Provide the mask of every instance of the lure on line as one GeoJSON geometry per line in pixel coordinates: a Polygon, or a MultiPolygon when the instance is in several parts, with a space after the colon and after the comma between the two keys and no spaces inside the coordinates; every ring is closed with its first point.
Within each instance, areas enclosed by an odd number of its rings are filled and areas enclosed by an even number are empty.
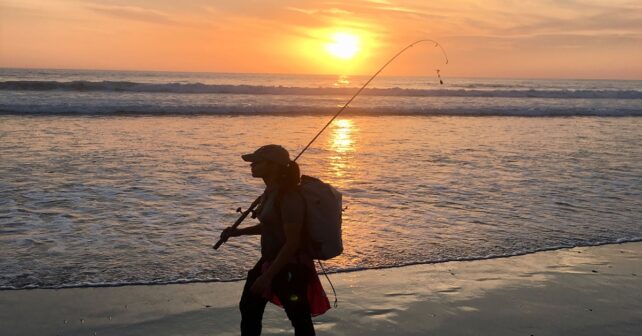
{"type": "Polygon", "coordinates": [[[436,69],[436,71],[439,81],[440,85],[443,85],[444,84],[440,74],[440,69],[436,69]]]}

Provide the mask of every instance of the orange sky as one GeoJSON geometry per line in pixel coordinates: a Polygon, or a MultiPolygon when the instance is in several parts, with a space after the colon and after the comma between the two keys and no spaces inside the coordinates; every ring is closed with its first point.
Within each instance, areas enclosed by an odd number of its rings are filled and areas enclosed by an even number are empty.
{"type": "Polygon", "coordinates": [[[443,1],[411,0],[404,1],[384,0],[321,1],[295,0],[250,1],[96,0],[0,0],[0,67],[23,67],[193,71],[283,73],[370,74],[401,48],[414,40],[428,38],[439,40],[449,53],[450,65],[444,66],[439,53],[429,45],[413,48],[385,71],[386,75],[432,75],[437,67],[447,76],[486,77],[605,78],[642,79],[642,1],[559,0],[517,1],[481,0],[443,1]],[[359,38],[359,50],[352,59],[344,60],[329,54],[325,47],[336,32],[346,33],[359,38]]]}

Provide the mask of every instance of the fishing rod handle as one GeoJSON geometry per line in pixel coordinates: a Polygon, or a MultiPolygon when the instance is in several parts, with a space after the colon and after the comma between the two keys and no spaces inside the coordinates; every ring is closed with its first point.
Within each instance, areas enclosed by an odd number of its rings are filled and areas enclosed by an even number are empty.
{"type": "MultiPolygon", "coordinates": [[[[244,211],[236,221],[231,227],[231,228],[235,228],[239,226],[243,221],[254,209],[260,202],[261,198],[261,196],[260,196],[256,198],[256,199],[250,206],[246,211],[244,211]]],[[[227,241],[227,239],[220,238],[217,243],[213,246],[213,249],[217,250],[221,245],[227,241]]]]}

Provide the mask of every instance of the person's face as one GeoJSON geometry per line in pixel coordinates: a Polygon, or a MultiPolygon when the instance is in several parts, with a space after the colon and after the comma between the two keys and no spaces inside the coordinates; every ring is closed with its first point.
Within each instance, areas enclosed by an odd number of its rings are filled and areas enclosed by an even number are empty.
{"type": "Polygon", "coordinates": [[[270,162],[265,160],[264,160],[253,162],[250,164],[251,168],[252,176],[255,177],[260,178],[267,177],[271,174],[274,169],[274,165],[270,162]]]}

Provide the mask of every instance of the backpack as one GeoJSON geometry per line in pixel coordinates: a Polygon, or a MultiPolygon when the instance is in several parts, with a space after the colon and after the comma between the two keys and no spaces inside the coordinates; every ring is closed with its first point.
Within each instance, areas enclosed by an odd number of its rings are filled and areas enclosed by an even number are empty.
{"type": "Polygon", "coordinates": [[[314,259],[327,260],[337,256],[341,254],[343,250],[341,225],[342,221],[342,198],[341,193],[332,186],[316,178],[305,175],[302,175],[299,191],[304,200],[305,206],[305,215],[304,224],[307,232],[308,244],[308,251],[314,259]]]}

